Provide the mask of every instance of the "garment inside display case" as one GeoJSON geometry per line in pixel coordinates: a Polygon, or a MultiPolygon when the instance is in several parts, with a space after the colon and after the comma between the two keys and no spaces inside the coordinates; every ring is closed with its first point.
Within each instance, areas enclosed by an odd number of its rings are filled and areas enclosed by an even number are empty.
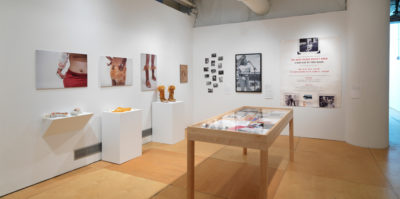
{"type": "Polygon", "coordinates": [[[202,123],[201,126],[203,128],[215,129],[220,130],[234,131],[248,133],[265,135],[270,129],[286,115],[290,111],[284,110],[263,109],[251,108],[244,108],[229,114],[225,115],[218,119],[213,120],[202,123]]]}

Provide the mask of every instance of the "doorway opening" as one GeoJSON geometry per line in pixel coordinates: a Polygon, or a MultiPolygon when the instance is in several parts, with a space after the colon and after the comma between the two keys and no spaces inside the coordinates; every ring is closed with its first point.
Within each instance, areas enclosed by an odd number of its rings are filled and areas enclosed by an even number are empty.
{"type": "Polygon", "coordinates": [[[400,21],[395,22],[391,22],[390,27],[390,55],[389,60],[390,58],[389,65],[389,145],[400,145],[400,21]]]}

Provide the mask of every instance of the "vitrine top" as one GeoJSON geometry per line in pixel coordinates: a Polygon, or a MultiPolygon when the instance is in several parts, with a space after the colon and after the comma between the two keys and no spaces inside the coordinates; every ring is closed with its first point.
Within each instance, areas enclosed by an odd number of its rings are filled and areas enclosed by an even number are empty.
{"type": "Polygon", "coordinates": [[[245,133],[252,134],[265,135],[271,129],[281,121],[287,114],[291,113],[292,110],[283,108],[281,109],[277,108],[255,107],[244,107],[232,111],[204,121],[193,126],[198,127],[205,129],[211,129],[229,131],[245,133]]]}

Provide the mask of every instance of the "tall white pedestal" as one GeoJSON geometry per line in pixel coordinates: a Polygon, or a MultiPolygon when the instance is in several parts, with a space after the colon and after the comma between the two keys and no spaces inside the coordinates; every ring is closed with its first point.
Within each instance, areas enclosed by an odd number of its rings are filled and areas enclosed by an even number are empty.
{"type": "Polygon", "coordinates": [[[184,139],[185,138],[184,123],[184,101],[177,101],[175,102],[170,102],[166,103],[160,102],[153,102],[152,107],[152,141],[157,142],[169,144],[174,144],[184,139]]]}
{"type": "Polygon", "coordinates": [[[142,152],[142,110],[137,109],[128,112],[118,113],[111,112],[107,111],[102,113],[102,160],[119,164],[121,164],[136,157],[141,156],[142,152]]]}

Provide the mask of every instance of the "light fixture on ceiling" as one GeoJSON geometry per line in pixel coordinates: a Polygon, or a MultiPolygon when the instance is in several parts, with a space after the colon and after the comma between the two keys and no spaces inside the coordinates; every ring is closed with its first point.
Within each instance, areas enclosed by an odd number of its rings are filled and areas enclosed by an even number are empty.
{"type": "Polygon", "coordinates": [[[268,13],[270,9],[270,5],[269,0],[238,0],[245,4],[247,7],[255,13],[259,15],[264,15],[268,13]]]}

